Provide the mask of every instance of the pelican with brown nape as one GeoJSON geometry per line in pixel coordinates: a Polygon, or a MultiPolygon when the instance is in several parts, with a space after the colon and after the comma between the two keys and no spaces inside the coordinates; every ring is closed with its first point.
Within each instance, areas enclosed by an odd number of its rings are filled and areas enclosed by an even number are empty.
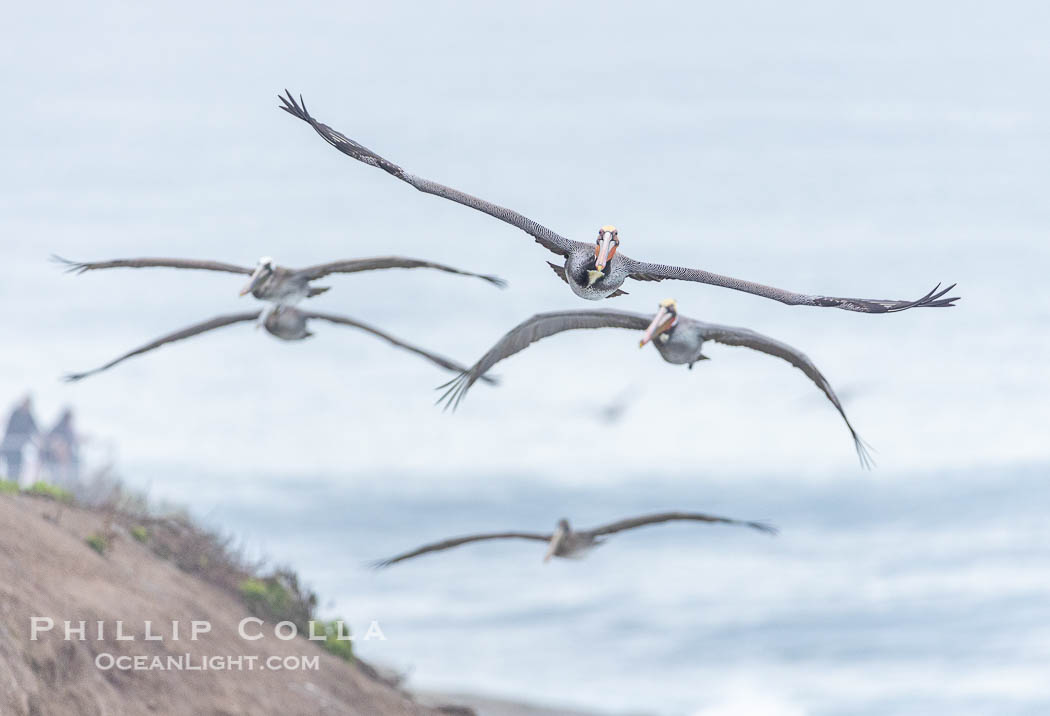
{"type": "Polygon", "coordinates": [[[810,359],[802,352],[789,345],[749,329],[708,323],[680,315],[674,298],[659,302],[658,309],[654,316],[615,310],[563,311],[537,314],[516,326],[507,333],[467,371],[438,389],[446,389],[438,402],[447,408],[456,408],[473,384],[501,361],[523,350],[537,341],[566,331],[586,329],[617,328],[643,331],[639,347],[651,343],[667,363],[692,367],[695,363],[709,359],[703,352],[704,344],[709,341],[726,345],[744,347],[781,358],[802,371],[825,395],[840,414],[851,435],[862,466],[869,469],[873,463],[866,444],[854,429],[830,384],[810,359]]]}
{"type": "Polygon", "coordinates": [[[119,259],[96,262],[75,262],[54,255],[53,259],[65,265],[68,272],[80,274],[90,271],[115,268],[166,268],[215,271],[248,275],[249,279],[240,292],[241,297],[251,293],[255,298],[280,305],[294,305],[302,300],[328,291],[329,287],[312,286],[311,282],[332,274],[341,274],[398,268],[403,269],[427,268],[453,274],[478,278],[503,289],[507,282],[498,276],[474,273],[443,264],[402,256],[387,256],[339,260],[298,269],[288,268],[276,264],[270,256],[261,257],[254,268],[209,260],[166,258],[141,258],[119,259]]]}
{"type": "Polygon", "coordinates": [[[695,512],[664,512],[625,519],[587,530],[574,530],[567,519],[560,519],[553,533],[513,532],[484,533],[463,536],[429,544],[399,555],[372,563],[375,568],[387,567],[400,562],[429,553],[445,550],[473,542],[508,539],[520,539],[548,543],[548,549],[542,561],[546,562],[553,558],[580,558],[595,547],[603,543],[608,536],[620,532],[654,524],[678,521],[716,523],[748,527],[769,534],[777,534],[776,528],[764,522],[744,521],[695,512]]]}
{"type": "Polygon", "coordinates": [[[548,262],[555,273],[581,298],[596,300],[625,294],[621,287],[628,278],[640,281],[682,280],[719,286],[756,295],[786,304],[836,308],[864,313],[893,313],[917,307],[950,307],[958,297],[944,297],[955,285],[941,289],[940,284],[916,301],[848,298],[803,294],[701,270],[633,260],[618,250],[621,240],[617,228],[607,224],[598,230],[596,240],[589,242],[571,240],[517,212],[430,180],[413,175],[401,167],[317,120],[309,114],[301,97],[297,100],[285,89],[286,96],[279,96],[280,108],[308,124],[329,144],[347,156],[380,169],[420,191],[452,201],[484,213],[518,228],[530,235],[542,246],[563,259],[561,265],[548,262]]]}

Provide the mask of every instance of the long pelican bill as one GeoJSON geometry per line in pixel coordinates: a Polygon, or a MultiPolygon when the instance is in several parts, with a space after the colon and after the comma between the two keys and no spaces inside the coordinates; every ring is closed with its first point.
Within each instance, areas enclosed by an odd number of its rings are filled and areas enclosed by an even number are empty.
{"type": "Polygon", "coordinates": [[[556,553],[565,537],[565,531],[563,527],[559,526],[551,537],[548,549],[543,559],[544,562],[549,562],[556,553]]]}
{"type": "Polygon", "coordinates": [[[597,271],[603,271],[615,252],[617,239],[613,230],[608,227],[603,227],[596,249],[596,256],[595,267],[597,271]]]}
{"type": "Polygon", "coordinates": [[[669,328],[674,319],[674,316],[667,305],[661,305],[656,314],[645,331],[639,343],[639,347],[642,347],[669,328]]]}
{"type": "Polygon", "coordinates": [[[260,263],[252,273],[246,285],[240,290],[239,295],[242,297],[250,293],[258,286],[266,272],[266,266],[260,263]]]}

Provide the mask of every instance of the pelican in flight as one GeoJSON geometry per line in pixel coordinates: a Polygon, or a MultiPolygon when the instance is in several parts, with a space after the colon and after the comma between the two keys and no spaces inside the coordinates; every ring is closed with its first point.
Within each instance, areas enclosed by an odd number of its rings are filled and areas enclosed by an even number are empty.
{"type": "MultiPolygon", "coordinates": [[[[63,378],[67,381],[74,382],[109,369],[129,358],[146,353],[167,344],[179,341],[230,325],[256,321],[272,335],[282,340],[291,341],[303,340],[313,335],[307,326],[309,320],[321,320],[362,330],[386,341],[391,344],[420,356],[448,371],[462,371],[467,369],[458,363],[405,342],[365,323],[347,317],[325,313],[304,311],[290,306],[274,306],[267,309],[234,314],[222,315],[168,334],[124,354],[97,368],[85,372],[69,374],[63,378]]],[[[485,381],[493,384],[497,381],[486,376],[485,381]]]]}
{"type": "Polygon", "coordinates": [[[280,305],[294,305],[303,299],[324,293],[330,288],[312,286],[311,282],[331,274],[348,273],[397,268],[427,268],[460,275],[479,278],[501,288],[506,287],[506,281],[496,276],[473,273],[442,264],[411,258],[393,256],[340,260],[299,269],[292,269],[277,265],[271,257],[261,257],[254,268],[207,260],[160,258],[137,258],[95,262],[74,262],[55,255],[54,260],[67,265],[67,271],[79,274],[94,270],[114,268],[152,268],[156,267],[227,272],[248,275],[249,279],[240,292],[241,297],[250,293],[256,298],[280,305]]]}
{"type": "Polygon", "coordinates": [[[280,108],[308,124],[327,142],[341,152],[368,165],[379,168],[422,192],[441,197],[480,211],[523,230],[545,248],[565,259],[561,265],[548,262],[556,274],[565,281],[576,295],[589,300],[596,300],[625,294],[621,287],[627,278],[641,281],[682,280],[710,284],[757,295],[787,304],[837,308],[866,313],[892,313],[916,307],[950,307],[958,297],[943,298],[955,285],[942,289],[939,284],[923,297],[913,301],[843,298],[802,294],[700,270],[633,260],[619,251],[620,239],[617,228],[609,224],[601,227],[594,242],[582,242],[571,240],[516,212],[430,180],[418,177],[312,117],[308,112],[301,97],[298,102],[286,89],[286,96],[280,96],[280,108]]]}
{"type": "Polygon", "coordinates": [[[675,521],[692,521],[728,524],[749,527],[770,534],[777,534],[776,528],[763,522],[743,521],[700,513],[680,512],[666,512],[625,519],[588,530],[574,530],[567,519],[560,519],[553,534],[518,532],[488,533],[464,536],[429,544],[391,558],[376,562],[372,565],[377,568],[387,567],[396,563],[432,552],[441,551],[472,542],[502,539],[522,539],[549,543],[544,559],[545,563],[553,557],[566,558],[580,558],[590,550],[604,542],[607,535],[653,524],[675,521]]]}
{"type": "Polygon", "coordinates": [[[691,370],[696,362],[709,359],[702,352],[705,342],[710,341],[733,346],[742,346],[781,358],[802,371],[825,395],[842,417],[851,435],[862,466],[868,469],[873,464],[866,445],[854,429],[830,384],[807,356],[791,346],[748,329],[707,323],[679,315],[676,300],[668,299],[661,302],[655,316],[614,310],[563,311],[537,314],[513,328],[467,371],[438,389],[446,389],[438,402],[455,408],[476,380],[482,377],[497,363],[523,350],[536,341],[566,331],[583,329],[616,328],[644,331],[639,343],[640,348],[651,342],[667,363],[688,365],[691,370]]]}

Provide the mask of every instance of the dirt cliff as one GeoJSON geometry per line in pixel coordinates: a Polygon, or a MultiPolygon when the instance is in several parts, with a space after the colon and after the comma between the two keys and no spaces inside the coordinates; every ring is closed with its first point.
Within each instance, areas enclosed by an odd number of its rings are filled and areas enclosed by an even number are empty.
{"type": "Polygon", "coordinates": [[[285,642],[275,636],[272,626],[251,624],[250,632],[264,634],[259,640],[244,640],[238,633],[238,625],[249,613],[235,596],[180,569],[119,528],[110,528],[100,513],[26,495],[0,495],[0,715],[72,714],[140,716],[147,713],[201,715],[290,714],[377,716],[452,713],[416,704],[411,698],[372,676],[367,667],[342,660],[301,636],[285,642]],[[242,664],[255,659],[254,669],[160,670],[152,667],[159,663],[171,664],[169,658],[200,667],[208,657],[241,657],[242,664]],[[103,668],[120,657],[139,657],[146,670],[103,668]],[[88,537],[110,529],[111,539],[102,555],[87,543],[88,537]],[[66,640],[62,622],[86,622],[83,641],[75,631],[66,640]],[[40,621],[36,640],[32,640],[32,617],[52,618],[55,627],[43,632],[46,621],[40,621]],[[190,639],[193,621],[210,623],[211,631],[190,639]],[[144,623],[148,620],[161,640],[145,640],[144,623]],[[316,657],[317,668],[287,668],[316,657]],[[136,640],[118,640],[116,621],[123,621],[123,634],[136,640]],[[103,639],[96,639],[98,621],[103,621],[103,639]],[[173,639],[173,621],[179,622],[179,640],[173,639]]]}

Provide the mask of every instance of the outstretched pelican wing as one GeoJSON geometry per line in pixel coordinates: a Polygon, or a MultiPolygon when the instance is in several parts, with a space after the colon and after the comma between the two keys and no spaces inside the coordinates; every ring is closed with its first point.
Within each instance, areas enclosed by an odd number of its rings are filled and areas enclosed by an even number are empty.
{"type": "Polygon", "coordinates": [[[281,103],[280,108],[307,123],[327,142],[341,152],[368,165],[379,168],[423,192],[444,198],[485,213],[520,229],[533,236],[537,243],[557,254],[567,256],[572,249],[579,244],[516,212],[438,183],[412,175],[396,164],[382,157],[330,127],[318,121],[309,114],[301,97],[298,102],[286,88],[284,97],[279,95],[281,103]]]}
{"type": "Polygon", "coordinates": [[[779,531],[773,526],[763,522],[745,521],[700,513],[680,512],[666,512],[630,518],[611,523],[597,528],[582,531],[595,536],[601,536],[652,524],[674,521],[696,521],[737,525],[750,527],[757,530],[771,534],[775,534],[779,531]]]}
{"type": "Polygon", "coordinates": [[[955,287],[955,283],[942,290],[939,284],[923,297],[913,301],[846,298],[802,294],[701,270],[637,261],[624,257],[630,278],[641,281],[684,280],[719,286],[752,294],[775,300],[788,305],[801,305],[823,307],[833,307],[851,311],[871,313],[893,313],[917,307],[951,307],[959,297],[943,297],[955,287]]]}
{"type": "Polygon", "coordinates": [[[195,324],[159,338],[149,343],[139,347],[97,368],[86,372],[69,374],[63,377],[68,382],[75,382],[94,374],[104,371],[131,357],[148,352],[166,344],[182,340],[216,329],[233,324],[255,320],[260,316],[261,311],[240,313],[219,316],[201,323],[195,324]]]}
{"type": "Polygon", "coordinates": [[[148,268],[161,267],[181,269],[209,270],[250,275],[254,271],[250,268],[221,262],[204,260],[165,258],[142,258],[124,259],[96,262],[76,262],[57,256],[52,256],[53,260],[63,264],[67,267],[65,271],[79,274],[93,270],[115,268],[148,268]]]}
{"type": "Polygon", "coordinates": [[[503,288],[507,285],[506,281],[498,276],[481,274],[458,269],[447,265],[418,259],[394,256],[388,256],[335,261],[328,263],[307,267],[296,272],[304,276],[311,281],[333,273],[348,273],[397,268],[405,269],[420,268],[427,268],[465,276],[480,278],[498,287],[503,288]]]}
{"type": "Polygon", "coordinates": [[[471,386],[498,362],[523,350],[536,341],[568,330],[607,328],[611,327],[638,330],[645,330],[651,319],[640,314],[620,311],[595,309],[586,311],[567,311],[536,314],[509,331],[480,359],[469,369],[453,380],[439,387],[447,389],[438,402],[445,404],[445,408],[457,406],[471,386]]]}
{"type": "Polygon", "coordinates": [[[429,544],[391,558],[378,561],[373,563],[373,568],[383,568],[408,559],[432,552],[445,550],[469,543],[480,541],[502,539],[523,539],[546,542],[551,541],[551,535],[545,535],[536,533],[516,532],[480,534],[460,537],[429,544]]]}
{"type": "Polygon", "coordinates": [[[840,414],[851,434],[862,466],[868,470],[874,464],[869,452],[868,447],[851,424],[839,400],[830,384],[811,360],[802,352],[789,345],[749,329],[698,322],[694,322],[703,338],[727,345],[747,347],[783,359],[802,371],[826,396],[840,414]]]}
{"type": "MultiPolygon", "coordinates": [[[[323,320],[356,328],[372,334],[386,341],[395,346],[416,354],[445,369],[455,372],[462,372],[468,369],[461,364],[403,341],[374,327],[347,317],[324,313],[302,311],[305,318],[323,320]]],[[[498,382],[493,378],[486,376],[481,379],[491,384],[498,382]]]]}

